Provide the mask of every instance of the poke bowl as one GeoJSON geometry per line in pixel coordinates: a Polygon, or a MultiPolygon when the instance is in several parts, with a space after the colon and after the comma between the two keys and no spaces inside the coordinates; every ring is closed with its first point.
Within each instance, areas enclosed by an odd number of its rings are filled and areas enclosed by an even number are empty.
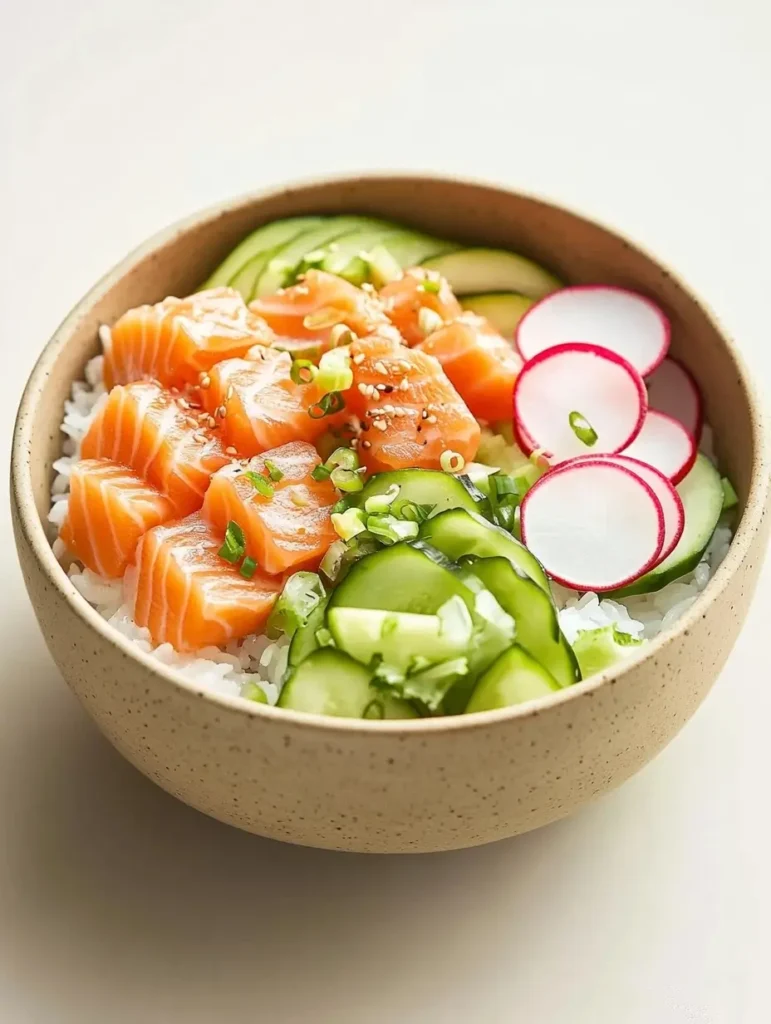
{"type": "Polygon", "coordinates": [[[705,307],[664,267],[618,234],[541,199],[475,182],[384,174],[306,183],[236,200],[177,224],[132,253],[82,299],[45,347],[22,397],[14,438],[11,489],[14,530],[25,581],[48,647],[68,683],[107,738],[144,774],[193,807],[249,832],[306,845],[362,852],[425,852],[464,847],[512,836],[567,815],[635,773],[677,733],[707,694],[738,635],[755,587],[768,533],[769,455],[762,410],[739,354],[705,307]]]}

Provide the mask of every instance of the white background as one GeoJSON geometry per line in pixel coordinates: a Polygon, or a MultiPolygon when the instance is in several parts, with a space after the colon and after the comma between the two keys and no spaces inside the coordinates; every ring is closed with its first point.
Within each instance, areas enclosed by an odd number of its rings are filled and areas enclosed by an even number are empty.
{"type": "MultiPolygon", "coordinates": [[[[630,783],[571,820],[486,849],[422,858],[362,858],[290,848],[236,833],[173,802],[119,759],[84,717],[48,657],[26,599],[3,507],[0,591],[0,1020],[13,1024],[249,1021],[326,1023],[757,1024],[767,1020],[771,894],[768,845],[771,695],[768,648],[771,566],[732,659],[704,707],[672,746],[630,783]]],[[[539,192],[615,224],[674,266],[711,301],[758,374],[769,376],[771,18],[767,0],[387,0],[242,0],[172,3],[161,0],[0,0],[0,429],[5,460],[19,393],[36,356],[60,317],[103,271],[154,230],[202,205],[282,179],[338,170],[415,167],[484,176],[539,192]]]]}

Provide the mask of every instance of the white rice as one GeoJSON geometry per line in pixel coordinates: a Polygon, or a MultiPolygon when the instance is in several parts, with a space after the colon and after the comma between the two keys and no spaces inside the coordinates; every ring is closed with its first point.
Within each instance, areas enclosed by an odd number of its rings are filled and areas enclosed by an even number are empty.
{"type": "MultiPolygon", "coordinates": [[[[116,629],[162,663],[171,666],[204,690],[238,698],[254,683],[262,689],[271,705],[276,703],[287,664],[290,641],[285,636],[273,642],[266,635],[251,635],[222,649],[207,646],[193,654],[180,654],[169,643],[153,646],[148,630],[135,624],[132,615],[135,570],[130,569],[122,580],[106,579],[72,560],[58,536],[53,542],[54,555],[68,568],[70,579],[82,596],[116,629]]],[[[732,537],[732,529],[719,525],[700,563],[692,572],[655,593],[614,600],[589,592],[581,594],[553,583],[552,588],[557,606],[560,625],[569,643],[574,643],[580,632],[613,625],[620,631],[646,640],[671,627],[697,599],[727,553],[732,537]]],[[[106,396],[103,375],[103,355],[92,358],[85,367],[85,380],[73,382],[70,400],[65,401],[65,413],[61,429],[66,436],[62,446],[62,456],[54,464],[55,475],[51,490],[52,505],[47,518],[58,532],[66,516],[72,464],[79,459],[82,440],[106,396]]],[[[711,430],[705,426],[700,449],[714,461],[711,430]]],[[[99,335],[103,345],[109,345],[109,329],[101,327],[99,335]]],[[[634,652],[633,646],[621,650],[634,652]]]]}

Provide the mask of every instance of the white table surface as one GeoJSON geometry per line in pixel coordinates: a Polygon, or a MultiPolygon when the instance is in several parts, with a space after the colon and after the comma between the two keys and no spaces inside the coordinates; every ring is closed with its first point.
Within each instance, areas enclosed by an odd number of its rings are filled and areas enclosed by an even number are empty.
{"type": "MultiPolygon", "coordinates": [[[[15,1024],[254,1021],[325,1024],[443,1022],[572,1024],[759,1024],[768,1017],[769,851],[771,565],[767,566],[752,613],[717,687],[682,735],[637,778],[569,821],[488,848],[431,857],[365,858],[291,848],[232,831],[176,803],[130,768],[97,733],[68,691],[43,646],[17,566],[6,508],[2,507],[0,599],[0,1021],[15,1024]]],[[[389,0],[165,2],[161,0],[0,0],[0,410],[4,461],[22,383],[53,327],[93,280],[146,236],[173,219],[229,195],[301,175],[376,167],[436,169],[488,177],[543,193],[617,225],[675,267],[711,301],[760,376],[771,377],[768,305],[771,208],[769,9],[766,0],[529,0],[389,0]]]]}

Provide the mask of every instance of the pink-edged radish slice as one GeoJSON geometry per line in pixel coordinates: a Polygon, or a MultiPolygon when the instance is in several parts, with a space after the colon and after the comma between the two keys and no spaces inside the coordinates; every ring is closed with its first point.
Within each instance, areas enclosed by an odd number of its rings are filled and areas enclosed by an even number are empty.
{"type": "Polygon", "coordinates": [[[649,485],[661,505],[664,518],[664,539],[662,549],[658,557],[658,562],[663,561],[674,550],[682,535],[685,523],[685,515],[682,499],[672,484],[659,470],[626,455],[602,455],[596,456],[588,455],[564,464],[561,468],[566,468],[577,461],[598,460],[627,468],[649,485]]]}
{"type": "Polygon", "coordinates": [[[600,459],[587,459],[572,462],[546,474],[528,491],[520,507],[520,524],[522,540],[550,576],[563,585],[578,590],[607,591],[627,585],[657,564],[664,543],[665,529],[662,506],[649,485],[626,467],[600,459]]]}
{"type": "Polygon", "coordinates": [[[653,467],[658,470],[674,484],[679,483],[689,472],[696,458],[697,452],[696,442],[680,421],[664,413],[649,408],[641,429],[634,439],[621,453],[653,467]]]}
{"type": "Polygon", "coordinates": [[[546,296],[529,309],[518,324],[515,337],[517,347],[526,361],[546,350],[569,341],[582,340],[610,350],[625,359],[644,377],[664,360],[670,341],[670,324],[663,312],[650,300],[636,293],[612,286],[587,285],[566,288],[546,296]]]}
{"type": "Polygon", "coordinates": [[[641,377],[628,362],[613,353],[589,344],[579,342],[564,344],[540,353],[524,365],[515,383],[513,399],[515,429],[520,446],[529,455],[541,449],[553,464],[584,454],[617,453],[631,444],[644,423],[647,407],[647,394],[641,377]]]}
{"type": "Polygon", "coordinates": [[[687,369],[675,359],[668,357],[654,370],[647,382],[650,408],[664,413],[680,421],[696,441],[700,438],[703,421],[703,405],[700,391],[693,377],[687,369]]]}

